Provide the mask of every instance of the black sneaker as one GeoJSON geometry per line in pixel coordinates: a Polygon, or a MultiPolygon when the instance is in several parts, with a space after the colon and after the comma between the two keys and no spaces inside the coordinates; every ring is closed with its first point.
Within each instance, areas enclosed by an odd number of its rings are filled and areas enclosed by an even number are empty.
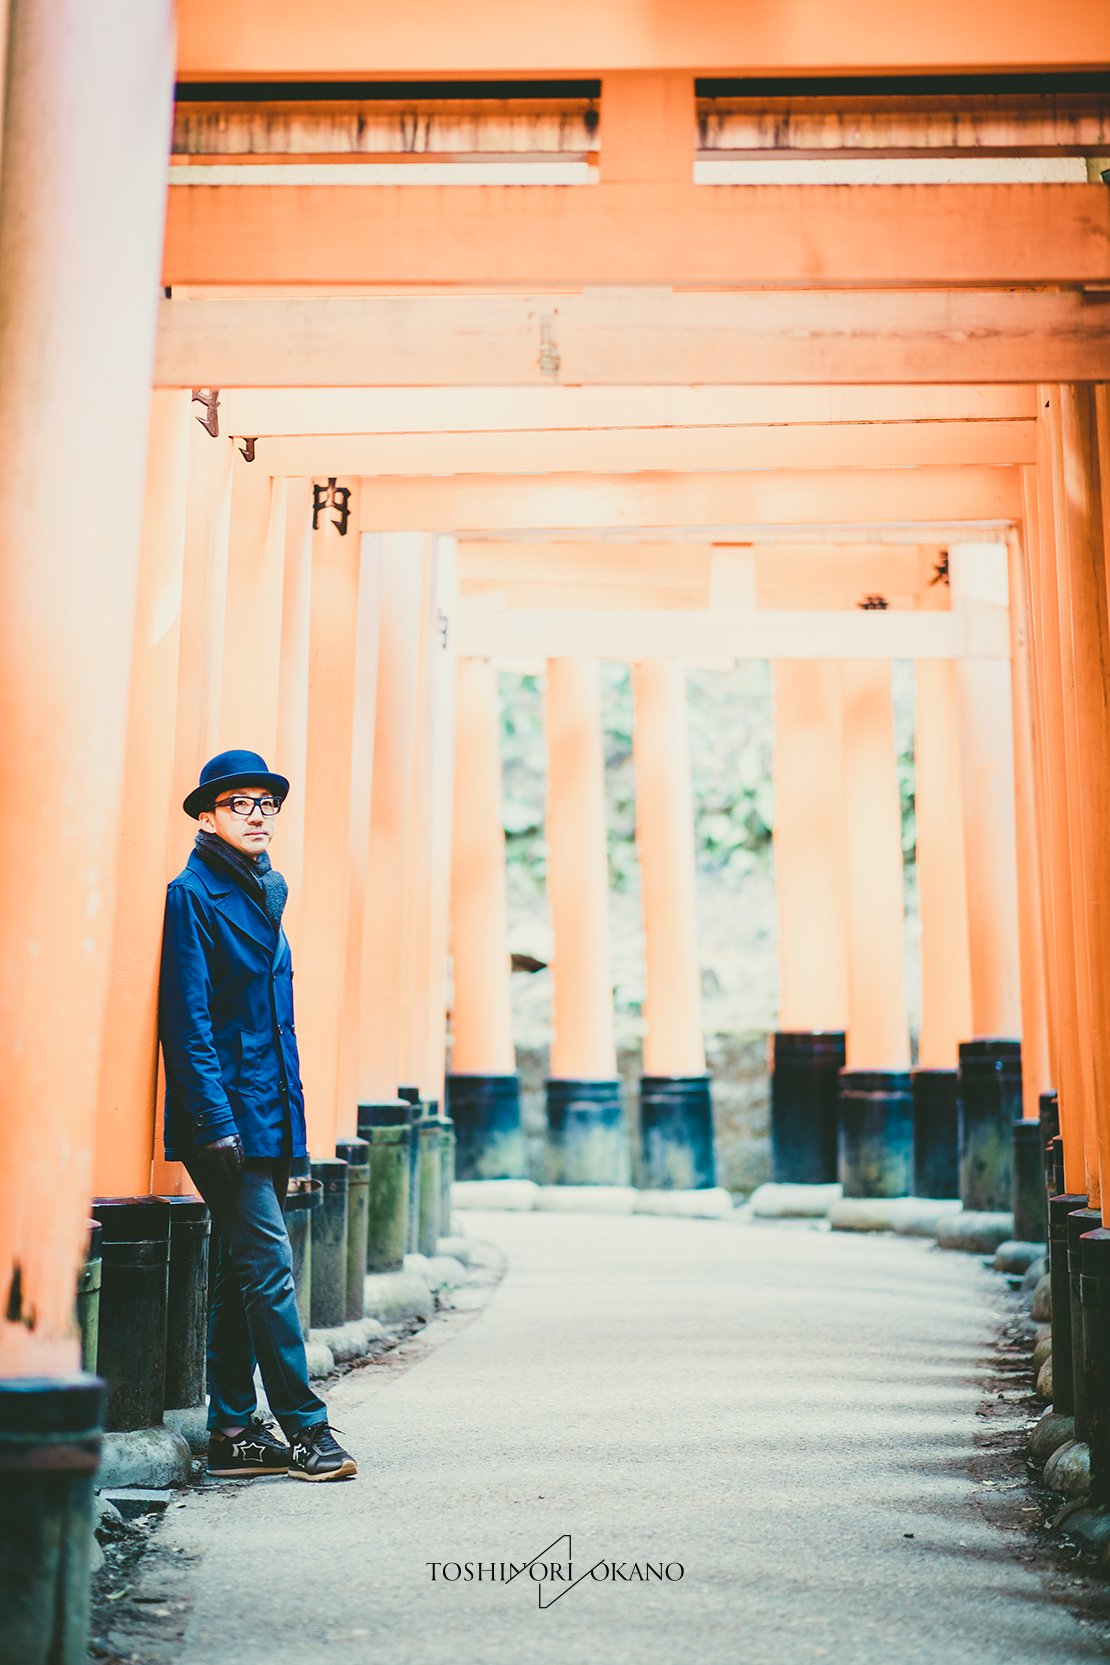
{"type": "Polygon", "coordinates": [[[291,1459],[288,1472],[291,1478],[309,1481],[331,1481],[357,1475],[357,1463],[336,1442],[327,1423],[321,1423],[302,1430],[293,1436],[291,1459]]]}
{"type": "Polygon", "coordinates": [[[216,1477],[242,1477],[285,1474],[289,1468],[291,1455],[289,1446],[274,1432],[273,1425],[258,1416],[252,1418],[240,1434],[233,1438],[214,1430],[209,1435],[207,1466],[209,1475],[216,1477]]]}

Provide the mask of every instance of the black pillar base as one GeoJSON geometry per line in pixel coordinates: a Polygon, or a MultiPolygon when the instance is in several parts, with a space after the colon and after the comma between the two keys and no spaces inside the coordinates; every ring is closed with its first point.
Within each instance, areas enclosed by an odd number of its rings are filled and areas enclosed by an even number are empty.
{"type": "Polygon", "coordinates": [[[129,1431],[162,1425],[165,1405],[171,1216],[171,1205],[164,1198],[146,1197],[94,1198],[92,1214],[101,1223],[101,1285],[99,1310],[98,1371],[109,1383],[103,1426],[108,1431],[129,1431]]]}
{"type": "Polygon", "coordinates": [[[374,1274],[399,1270],[409,1247],[409,1195],[411,1179],[411,1147],[416,1142],[409,1125],[410,1103],[399,1099],[363,1102],[358,1107],[358,1133],[369,1146],[370,1179],[367,1214],[367,1271],[374,1274]]]}
{"type": "Polygon", "coordinates": [[[210,1214],[202,1198],[196,1195],[165,1197],[171,1208],[171,1225],[166,1358],[166,1406],[173,1409],[204,1405],[206,1387],[208,1284],[211,1226],[210,1214]]]}
{"type": "Polygon", "coordinates": [[[546,1083],[548,1135],[545,1157],[548,1184],[588,1185],[627,1185],[627,1141],[622,1117],[619,1079],[587,1079],[553,1078],[546,1083]]]}
{"type": "Polygon", "coordinates": [[[1087,1441],[1089,1432],[1086,1389],[1086,1368],[1081,1293],[1082,1259],[1082,1239],[1084,1234],[1101,1229],[1102,1217],[1099,1209],[1079,1208],[1069,1214],[1066,1221],[1072,1375],[1073,1409],[1076,1440],[1087,1441]]]}
{"type": "Polygon", "coordinates": [[[409,1120],[410,1132],[409,1155],[408,1211],[406,1231],[405,1253],[419,1252],[420,1162],[420,1145],[418,1127],[422,1110],[419,1088],[411,1084],[401,1084],[397,1088],[398,1099],[405,1101],[409,1106],[409,1120]]]}
{"type": "Polygon", "coordinates": [[[823,1184],[836,1182],[839,1074],[845,1063],[845,1033],[834,1031],[777,1032],[772,1039],[771,1104],[772,1178],[776,1183],[823,1184]]]}
{"type": "Polygon", "coordinates": [[[360,1321],[364,1314],[364,1279],[367,1271],[368,1205],[370,1174],[368,1141],[362,1139],[337,1143],[336,1157],[347,1164],[346,1321],[360,1321]]]}
{"type": "Polygon", "coordinates": [[[912,1195],[923,1198],[955,1199],[958,1195],[958,1126],[957,1071],[953,1069],[918,1068],[911,1072],[914,1124],[914,1142],[912,1195]]]}
{"type": "Polygon", "coordinates": [[[452,1073],[446,1077],[446,1109],[456,1127],[455,1176],[459,1181],[527,1178],[525,1143],[521,1122],[519,1076],[515,1074],[488,1074],[452,1073]]]}
{"type": "Polygon", "coordinates": [[[708,1189],[716,1184],[712,1109],[709,1076],[643,1076],[640,1085],[642,1145],[647,1186],[659,1189],[708,1189]]]}
{"type": "Polygon", "coordinates": [[[1044,1152],[1039,1121],[1022,1119],[1014,1122],[1012,1130],[1012,1207],[1014,1220],[1013,1237],[1023,1242],[1044,1242],[1046,1223],[1044,1200],[1044,1152]]]}
{"type": "Polygon", "coordinates": [[[844,1070],[840,1072],[838,1175],[845,1198],[889,1198],[909,1195],[912,1175],[914,1118],[910,1071],[844,1070]]]}
{"type": "Polygon", "coordinates": [[[1051,1281],[1053,1411],[1060,1415],[1074,1417],[1074,1392],[1067,1220],[1073,1211],[1086,1209],[1087,1196],[1074,1194],[1061,1194],[1049,1199],[1049,1270],[1051,1281]]]}
{"type": "Polygon", "coordinates": [[[1105,1506],[1110,1500],[1110,1230],[1098,1229],[1084,1235],[1081,1241],[1081,1298],[1084,1340],[1085,1381],[1091,1473],[1090,1503],[1105,1506]]]}
{"type": "Polygon", "coordinates": [[[1009,1212],[1012,1200],[1012,1124],[1022,1116],[1022,1092],[1020,1041],[1007,1038],[985,1037],[959,1044],[960,1199],[966,1211],[1009,1212]]]}
{"type": "Polygon", "coordinates": [[[1058,1094],[1053,1088],[1039,1096],[1040,1125],[1042,1136],[1042,1143],[1046,1145],[1060,1132],[1058,1094]]]}
{"type": "Polygon", "coordinates": [[[97,1220],[88,1221],[88,1243],[85,1261],[78,1275],[76,1298],[76,1317],[81,1336],[81,1367],[85,1373],[96,1375],[97,1362],[99,1327],[99,1304],[102,1272],[101,1249],[101,1227],[97,1220]]]}
{"type": "Polygon", "coordinates": [[[0,1659],[20,1665],[86,1665],[89,1625],[89,1594],[95,1474],[99,1464],[106,1384],[93,1375],[79,1374],[58,1378],[11,1378],[0,1381],[0,1659]]]}
{"type": "MultiPolygon", "coordinates": [[[[303,1174],[291,1176],[284,1207],[285,1222],[292,1253],[293,1276],[299,1315],[303,1332],[307,1339],[311,1324],[312,1216],[322,1203],[323,1186],[321,1182],[303,1174]]],[[[308,1165],[306,1157],[301,1165],[308,1165]]]]}
{"type": "Polygon", "coordinates": [[[347,1163],[334,1158],[311,1163],[312,1178],[321,1183],[321,1203],[312,1215],[312,1251],[310,1307],[312,1328],[330,1328],[346,1322],[347,1294],[347,1242],[348,1226],[347,1163]]]}

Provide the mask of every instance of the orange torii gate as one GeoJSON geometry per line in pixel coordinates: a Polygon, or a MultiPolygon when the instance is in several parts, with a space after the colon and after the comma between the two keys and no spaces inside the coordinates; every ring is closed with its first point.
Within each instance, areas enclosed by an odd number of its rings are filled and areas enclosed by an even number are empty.
{"type": "MultiPolygon", "coordinates": [[[[70,1314],[96,1155],[119,1188],[149,1185],[148,1148],[128,1144],[123,1097],[153,1088],[150,958],[161,881],[181,853],[167,807],[255,690],[238,682],[221,621],[252,619],[286,670],[251,716],[303,758],[306,779],[339,765],[353,812],[343,840],[308,814],[291,837],[305,892],[319,898],[317,965],[357,960],[360,931],[339,917],[338,884],[364,884],[358,848],[420,852],[404,873],[394,926],[419,947],[374,998],[415,1057],[432,1058],[430,1006],[446,900],[421,888],[437,789],[436,622],[453,580],[453,542],[427,530],[541,529],[596,526],[601,490],[633,529],[649,497],[656,525],[794,524],[790,515],[887,519],[897,498],[917,517],[989,520],[1021,530],[1029,595],[1028,735],[1042,889],[1050,1033],[1070,1186],[1097,1204],[1110,1155],[1106,1062],[1110,1017],[1103,951],[1106,749],[1106,480],[1110,469],[1105,312],[1110,252],[1103,129],[1063,123],[1046,145],[1092,171],[1061,175],[860,185],[708,183],[715,115],[765,81],[798,83],[872,77],[889,100],[897,77],[947,76],[948,101],[973,109],[967,74],[985,76],[1001,102],[1027,95],[1005,76],[1050,74],[1059,98],[1103,96],[1063,79],[1110,62],[1110,18],[1097,4],[936,6],[911,20],[867,3],[834,13],[810,0],[724,17],[709,3],[564,7],[557,32],[498,0],[462,12],[437,0],[418,17],[374,4],[311,9],[299,0],[182,0],[178,76],[211,105],[250,109],[348,82],[363,100],[387,77],[443,104],[454,86],[588,77],[597,133],[578,184],[377,184],[336,179],[362,155],[282,152],[280,180],[220,180],[164,185],[172,76],[169,7],[111,8],[91,32],[64,28],[54,0],[28,0],[10,33],[0,200],[0,426],[8,468],[0,556],[6,860],[0,886],[8,1102],[0,1126],[3,1378],[64,1379],[79,1357],[70,1314]],[[668,471],[639,438],[610,440],[604,487],[566,440],[561,474],[508,483],[482,441],[466,436],[467,474],[418,486],[404,474],[415,444],[384,478],[364,460],[367,429],[320,428],[341,441],[319,472],[348,481],[376,549],[313,545],[305,484],[266,489],[191,420],[188,389],[559,386],[998,383],[1038,388],[1030,432],[983,433],[973,466],[951,459],[937,434],[928,462],[891,485],[900,437],[806,438],[818,467],[775,478],[787,453],[767,421],[751,449],[761,476],[668,471]],[[369,685],[367,621],[354,582],[379,583],[382,609],[417,654],[375,674],[405,721],[388,825],[376,828],[364,781],[347,768],[350,689],[369,685]],[[228,539],[249,541],[264,521],[256,571],[227,577],[228,539]],[[323,632],[344,642],[333,680],[306,680],[323,632]],[[141,1055],[117,1044],[134,992],[147,1030],[141,1055]],[[280,571],[284,609],[266,613],[280,571]],[[150,387],[159,391],[147,448],[150,387]]],[[[1004,161],[1032,144],[1016,104],[992,147],[1004,161]]],[[[936,145],[924,123],[896,147],[916,164],[936,145]]],[[[339,1082],[358,1074],[349,1052],[324,1066],[339,1082]]],[[[503,455],[537,456],[514,434],[503,455]]],[[[758,123],[735,151],[760,150],[758,123]]]]}

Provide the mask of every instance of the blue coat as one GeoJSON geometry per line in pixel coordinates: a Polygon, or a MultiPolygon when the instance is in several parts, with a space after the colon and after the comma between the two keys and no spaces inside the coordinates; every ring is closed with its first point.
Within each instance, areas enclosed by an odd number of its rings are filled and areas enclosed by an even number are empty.
{"type": "Polygon", "coordinates": [[[194,850],[183,872],[168,886],[161,966],[159,1031],[167,1078],[165,1141],[167,1158],[180,1161],[201,1144],[238,1131],[250,1158],[306,1155],[303,1093],[294,1025],[291,952],[283,930],[276,933],[263,908],[231,879],[210,869],[194,850]]]}

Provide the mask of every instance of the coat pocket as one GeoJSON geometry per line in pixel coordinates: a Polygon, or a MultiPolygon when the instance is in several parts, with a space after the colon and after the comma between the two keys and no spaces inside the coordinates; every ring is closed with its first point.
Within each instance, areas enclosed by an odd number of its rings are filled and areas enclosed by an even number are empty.
{"type": "Polygon", "coordinates": [[[268,1085],[268,1078],[273,1072],[273,1040],[271,1035],[244,1031],[240,1033],[240,1058],[238,1080],[238,1089],[245,1099],[254,1097],[268,1085]]]}

